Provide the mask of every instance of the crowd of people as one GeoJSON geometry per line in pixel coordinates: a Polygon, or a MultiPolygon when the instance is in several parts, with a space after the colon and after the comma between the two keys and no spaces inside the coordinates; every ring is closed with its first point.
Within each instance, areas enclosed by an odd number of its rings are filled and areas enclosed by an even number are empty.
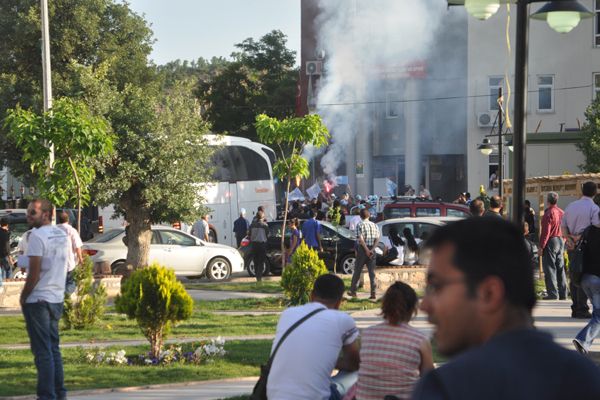
{"type": "MultiPolygon", "coordinates": [[[[309,304],[289,308],[281,314],[273,343],[274,354],[267,383],[267,398],[272,399],[445,399],[600,399],[600,370],[592,361],[555,343],[550,335],[534,328],[532,312],[536,299],[529,253],[518,227],[501,218],[486,216],[481,218],[469,218],[438,228],[426,242],[431,254],[424,297],[418,306],[417,294],[406,283],[396,282],[389,287],[382,298],[381,311],[383,321],[359,332],[353,318],[338,310],[344,298],[344,282],[331,273],[316,279],[309,304]],[[433,337],[439,354],[452,359],[435,369],[429,337],[409,325],[418,308],[427,313],[429,322],[435,327],[433,337]],[[334,368],[341,371],[331,378],[334,368]]],[[[369,238],[374,235],[366,226],[363,233],[365,257],[371,251],[369,238]]],[[[592,328],[581,335],[589,338],[592,328]]]]}

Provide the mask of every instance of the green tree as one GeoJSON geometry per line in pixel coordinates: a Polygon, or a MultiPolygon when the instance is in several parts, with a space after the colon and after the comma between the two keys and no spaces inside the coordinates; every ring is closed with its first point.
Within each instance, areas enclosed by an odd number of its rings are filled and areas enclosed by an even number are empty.
{"type": "Polygon", "coordinates": [[[328,273],[328,271],[323,260],[319,258],[318,253],[314,250],[308,247],[305,243],[301,243],[292,257],[291,264],[289,267],[285,268],[282,274],[281,284],[285,295],[291,305],[298,305],[307,303],[314,286],[314,283],[318,277],[328,273]]]}
{"type": "MultiPolygon", "coordinates": [[[[286,198],[282,231],[285,232],[289,205],[288,198],[292,180],[297,177],[308,178],[310,174],[308,160],[302,156],[305,147],[309,145],[315,148],[320,148],[327,145],[330,135],[320,116],[315,114],[311,114],[303,117],[280,119],[261,114],[256,117],[255,125],[260,140],[265,143],[276,146],[280,153],[280,157],[273,166],[273,172],[282,182],[287,180],[286,191],[286,198]],[[285,149],[290,152],[286,158],[285,149]]],[[[282,235],[281,246],[282,254],[285,254],[284,239],[286,235],[282,235]]]]}
{"type": "Polygon", "coordinates": [[[211,123],[213,131],[224,132],[256,140],[257,136],[254,124],[255,115],[266,113],[280,119],[293,116],[295,112],[295,101],[297,86],[298,70],[295,66],[295,52],[287,48],[287,37],[281,31],[273,30],[257,40],[249,38],[235,45],[238,51],[232,54],[234,61],[230,63],[211,79],[200,79],[196,93],[205,108],[205,118],[211,123]]]}
{"type": "Polygon", "coordinates": [[[191,91],[190,83],[178,83],[166,93],[160,90],[161,82],[157,81],[154,85],[143,88],[128,86],[120,95],[120,104],[110,115],[112,125],[117,137],[114,158],[99,170],[101,179],[97,180],[95,197],[99,204],[115,204],[117,210],[128,222],[128,245],[127,264],[134,269],[147,266],[152,224],[197,220],[204,210],[200,205],[203,200],[199,194],[203,187],[202,182],[209,182],[211,170],[208,166],[212,152],[203,134],[207,132],[207,125],[199,118],[199,110],[191,91]]]}
{"type": "Polygon", "coordinates": [[[150,343],[152,357],[158,357],[162,348],[165,337],[168,333],[172,324],[183,320],[189,319],[193,311],[193,301],[191,297],[186,291],[182,283],[177,280],[173,271],[157,264],[153,264],[147,268],[134,272],[124,283],[121,288],[121,293],[115,301],[115,307],[117,311],[126,314],[128,318],[136,320],[142,332],[150,343]]]}
{"type": "MultiPolygon", "coordinates": [[[[50,36],[53,92],[56,97],[71,97],[80,98],[85,95],[75,83],[80,80],[79,74],[83,72],[82,68],[102,69],[106,80],[121,91],[127,84],[142,86],[155,79],[152,69],[148,67],[147,57],[151,52],[152,32],[143,18],[132,11],[126,3],[109,0],[53,0],[49,2],[50,36]]],[[[1,0],[0,8],[0,119],[4,118],[6,110],[15,108],[19,104],[24,108],[38,112],[42,111],[42,79],[40,42],[41,30],[39,0],[1,0]]],[[[32,178],[28,162],[23,162],[21,151],[16,151],[14,142],[7,137],[7,132],[4,128],[0,133],[0,163],[7,164],[15,175],[26,178],[28,184],[32,178]]]]}
{"type": "Polygon", "coordinates": [[[596,98],[586,110],[584,114],[586,119],[581,131],[582,135],[582,140],[575,146],[584,154],[585,160],[584,164],[579,166],[584,172],[595,173],[600,172],[600,98],[596,98]]]}
{"type": "Polygon", "coordinates": [[[85,104],[65,98],[58,100],[52,110],[46,113],[38,114],[30,110],[25,110],[19,107],[9,111],[5,123],[9,138],[14,141],[23,154],[23,162],[28,163],[32,171],[37,176],[37,186],[41,194],[57,205],[63,205],[72,200],[76,201],[78,208],[78,217],[77,226],[80,230],[81,207],[90,201],[90,186],[95,180],[95,166],[112,153],[113,138],[108,124],[103,118],[92,115],[85,104]],[[49,145],[54,147],[55,160],[52,166],[48,166],[50,150],[49,145]]]}

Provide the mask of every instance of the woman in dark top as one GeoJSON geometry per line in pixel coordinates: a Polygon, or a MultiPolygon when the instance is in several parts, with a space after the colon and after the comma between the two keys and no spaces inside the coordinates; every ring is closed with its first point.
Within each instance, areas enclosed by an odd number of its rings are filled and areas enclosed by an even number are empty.
{"type": "Polygon", "coordinates": [[[581,287],[592,303],[593,307],[592,318],[588,323],[577,335],[573,342],[577,351],[583,354],[587,354],[591,346],[594,339],[600,335],[600,228],[591,225],[584,233],[584,238],[586,241],[583,254],[583,274],[581,283],[581,287]]]}

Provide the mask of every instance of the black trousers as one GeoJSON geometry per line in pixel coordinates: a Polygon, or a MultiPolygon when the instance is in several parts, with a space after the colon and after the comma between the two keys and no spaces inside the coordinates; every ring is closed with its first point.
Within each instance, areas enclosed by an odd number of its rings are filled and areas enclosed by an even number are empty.
{"type": "MultiPolygon", "coordinates": [[[[579,287],[573,284],[572,280],[569,278],[569,289],[571,296],[572,300],[572,304],[571,308],[573,313],[584,313],[589,312],[588,298],[584,291],[579,287]]],[[[568,254],[570,261],[573,257],[573,253],[568,251],[568,254]]]]}
{"type": "Polygon", "coordinates": [[[352,292],[356,292],[358,282],[362,273],[363,267],[366,264],[368,270],[371,287],[371,294],[375,294],[376,289],[375,280],[375,272],[376,258],[374,252],[371,257],[368,257],[362,246],[358,246],[357,255],[355,264],[355,268],[353,273],[350,291],[352,292]]]}
{"type": "Polygon", "coordinates": [[[257,281],[262,281],[263,266],[266,261],[266,242],[252,242],[252,258],[254,263],[255,273],[257,281]]]}

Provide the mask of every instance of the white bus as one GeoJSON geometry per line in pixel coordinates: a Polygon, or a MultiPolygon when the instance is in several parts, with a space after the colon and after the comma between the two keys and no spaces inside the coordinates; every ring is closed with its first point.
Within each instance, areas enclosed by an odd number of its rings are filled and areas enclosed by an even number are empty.
{"type": "Polygon", "coordinates": [[[272,166],[275,161],[275,154],[272,149],[262,144],[241,137],[227,136],[207,135],[209,145],[220,147],[214,152],[211,162],[214,167],[214,183],[208,184],[201,194],[204,199],[203,205],[210,209],[209,220],[211,232],[211,240],[236,247],[236,242],[233,230],[233,222],[238,218],[242,207],[247,211],[246,217],[250,222],[260,206],[264,207],[266,219],[271,220],[276,219],[276,201],[275,188],[273,179],[272,166]]]}
{"type": "MultiPolygon", "coordinates": [[[[259,206],[263,206],[266,218],[270,220],[276,219],[276,200],[272,169],[272,165],[275,161],[275,154],[272,149],[264,145],[245,138],[230,136],[206,135],[209,145],[217,147],[212,157],[210,165],[214,166],[213,183],[207,184],[206,188],[200,194],[204,199],[203,205],[210,210],[209,217],[210,237],[211,241],[236,247],[237,243],[233,231],[233,223],[238,217],[242,208],[246,209],[246,218],[251,222],[259,206]]],[[[121,218],[110,219],[114,212],[114,207],[99,208],[99,232],[112,228],[125,226],[126,222],[121,218]]],[[[182,224],[178,227],[189,232],[194,221],[190,221],[186,224],[182,224]]]]}

